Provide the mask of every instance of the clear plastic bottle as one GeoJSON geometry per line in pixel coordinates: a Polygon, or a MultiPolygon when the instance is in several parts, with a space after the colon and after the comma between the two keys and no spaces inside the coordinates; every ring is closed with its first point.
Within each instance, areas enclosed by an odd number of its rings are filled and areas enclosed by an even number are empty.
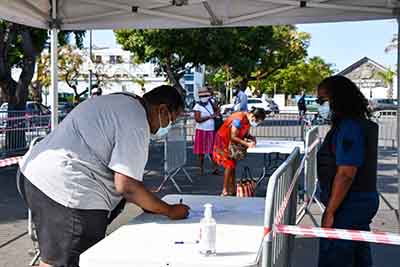
{"type": "Polygon", "coordinates": [[[204,205],[205,208],[204,213],[204,217],[201,219],[200,224],[200,240],[199,244],[200,248],[200,253],[206,256],[216,255],[216,222],[214,218],[212,216],[212,204],[208,203],[204,205]]]}

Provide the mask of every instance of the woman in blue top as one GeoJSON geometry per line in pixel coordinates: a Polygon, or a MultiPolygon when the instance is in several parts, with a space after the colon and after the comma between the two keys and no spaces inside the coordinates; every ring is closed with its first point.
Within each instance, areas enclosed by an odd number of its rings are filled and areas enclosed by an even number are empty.
{"type": "MultiPolygon", "coordinates": [[[[326,207],[322,220],[322,227],[331,228],[351,229],[369,231],[369,226],[378,209],[379,199],[376,187],[377,169],[377,156],[378,126],[370,120],[370,113],[367,108],[368,102],[359,89],[351,80],[342,76],[332,76],[322,81],[318,87],[318,99],[320,115],[331,121],[331,127],[318,153],[318,174],[321,190],[320,198],[326,207]]],[[[336,266],[345,267],[349,266],[364,267],[372,266],[371,254],[369,244],[365,242],[357,242],[341,240],[333,240],[320,238],[319,267],[325,267],[336,266]]]]}

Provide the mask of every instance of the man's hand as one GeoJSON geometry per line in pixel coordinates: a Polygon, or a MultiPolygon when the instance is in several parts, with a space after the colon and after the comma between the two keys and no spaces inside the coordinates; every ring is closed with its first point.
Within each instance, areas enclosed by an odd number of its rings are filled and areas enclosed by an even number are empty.
{"type": "Polygon", "coordinates": [[[328,212],[324,213],[324,214],[321,227],[326,228],[332,228],[334,221],[334,214],[329,212],[328,212]]]}
{"type": "Polygon", "coordinates": [[[187,205],[181,204],[173,204],[175,205],[170,205],[170,207],[167,215],[169,219],[175,220],[184,219],[189,215],[189,209],[190,209],[187,205]]]}

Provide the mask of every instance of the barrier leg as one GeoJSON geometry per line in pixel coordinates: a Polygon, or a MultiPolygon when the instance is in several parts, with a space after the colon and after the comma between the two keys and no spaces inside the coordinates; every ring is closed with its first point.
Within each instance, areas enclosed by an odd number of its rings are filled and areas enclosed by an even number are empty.
{"type": "Polygon", "coordinates": [[[160,192],[163,187],[164,187],[165,183],[169,180],[173,181],[174,184],[178,191],[181,193],[181,189],[180,188],[176,183],[176,182],[173,178],[174,174],[175,176],[178,171],[179,173],[179,169],[178,169],[172,174],[165,175],[163,180],[159,187],[154,191],[152,192],[160,192]]]}
{"type": "Polygon", "coordinates": [[[35,252],[35,253],[32,260],[31,261],[29,265],[30,266],[36,266],[36,264],[39,260],[40,256],[40,251],[37,249],[35,252]]]}
{"type": "Polygon", "coordinates": [[[379,196],[383,201],[389,208],[389,209],[394,211],[396,218],[397,221],[400,225],[400,219],[399,210],[393,207],[391,203],[379,192],[379,196]]]}
{"type": "Polygon", "coordinates": [[[181,168],[185,175],[188,180],[193,184],[193,181],[191,177],[188,172],[187,172],[185,168],[181,168]]]}

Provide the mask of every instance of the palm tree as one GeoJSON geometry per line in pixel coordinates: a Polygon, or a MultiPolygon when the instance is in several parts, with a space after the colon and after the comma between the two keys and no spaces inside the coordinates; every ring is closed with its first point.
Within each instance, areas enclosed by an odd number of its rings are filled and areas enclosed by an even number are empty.
{"type": "Polygon", "coordinates": [[[392,51],[397,49],[398,43],[398,35],[396,34],[394,34],[392,39],[388,45],[386,46],[385,51],[387,53],[388,53],[392,51]]]}
{"type": "Polygon", "coordinates": [[[376,74],[382,79],[386,86],[390,87],[389,88],[388,92],[387,97],[391,99],[392,97],[393,99],[393,80],[395,76],[395,72],[389,68],[387,71],[381,71],[376,74]]]}

